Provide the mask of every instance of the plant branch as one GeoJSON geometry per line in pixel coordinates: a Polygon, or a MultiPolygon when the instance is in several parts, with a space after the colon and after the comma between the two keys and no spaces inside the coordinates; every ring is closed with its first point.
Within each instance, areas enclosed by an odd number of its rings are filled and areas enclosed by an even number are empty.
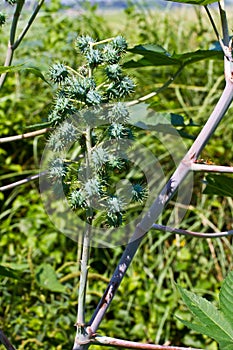
{"type": "Polygon", "coordinates": [[[128,102],[127,101],[127,106],[132,106],[145,101],[155,96],[160,93],[164,90],[170,85],[173,83],[173,82],[178,76],[182,71],[184,69],[184,65],[181,65],[179,68],[172,77],[171,77],[159,88],[157,90],[146,95],[138,98],[138,99],[128,102]]]}
{"type": "Polygon", "coordinates": [[[157,224],[153,224],[152,228],[157,230],[165,232],[169,232],[179,234],[188,236],[192,236],[202,238],[217,238],[222,237],[229,236],[233,235],[233,230],[225,231],[226,232],[208,233],[196,232],[187,230],[174,228],[167,226],[157,224]]]}
{"type": "Polygon", "coordinates": [[[90,245],[91,233],[91,226],[87,224],[86,231],[84,234],[83,241],[82,256],[81,260],[80,279],[79,291],[78,300],[78,308],[76,325],[77,329],[76,334],[74,345],[74,350],[77,344],[81,345],[82,350],[88,349],[88,343],[87,339],[91,337],[85,328],[85,310],[86,292],[88,272],[88,265],[90,245]]]}
{"type": "MultiPolygon", "coordinates": [[[[219,100],[207,122],[189,150],[180,163],[176,170],[139,224],[137,225],[133,234],[125,250],[105,292],[98,305],[89,324],[92,333],[96,332],[113,298],[130,264],[144,236],[154,224],[154,223],[162,212],[164,207],[166,206],[176,192],[178,188],[190,171],[192,163],[195,162],[204,147],[220,122],[227,110],[233,98],[233,83],[227,79],[225,88],[219,100]]],[[[75,350],[80,348],[76,347],[75,350]]]]}
{"type": "Polygon", "coordinates": [[[76,323],[77,327],[84,327],[85,321],[85,304],[86,290],[87,282],[88,270],[89,250],[90,244],[91,226],[87,224],[86,232],[84,233],[83,242],[82,256],[80,264],[81,264],[80,279],[79,293],[78,302],[78,308],[77,321],[76,323]]]}
{"type": "Polygon", "coordinates": [[[3,332],[4,331],[0,330],[0,342],[4,345],[7,350],[16,350],[15,348],[10,342],[6,336],[3,332]]]}
{"type": "Polygon", "coordinates": [[[146,344],[130,341],[109,337],[103,336],[97,336],[90,342],[96,345],[109,345],[114,347],[118,347],[132,349],[156,350],[200,350],[202,349],[181,347],[174,346],[158,345],[150,344],[146,344]]]}
{"type": "MultiPolygon", "coordinates": [[[[14,47],[16,31],[20,15],[25,2],[25,0],[18,0],[17,3],[13,18],[10,31],[10,35],[7,52],[5,61],[4,66],[10,66],[13,58],[14,51],[14,47]]],[[[0,89],[1,89],[5,81],[7,74],[8,73],[2,73],[0,77],[0,89]]]]}
{"type": "Polygon", "coordinates": [[[54,129],[52,128],[45,128],[43,129],[42,129],[27,133],[19,135],[10,136],[8,137],[0,138],[0,144],[15,141],[20,140],[37,136],[48,132],[54,129]]]}
{"type": "MultiPolygon", "coordinates": [[[[5,61],[4,66],[6,67],[11,65],[13,58],[14,52],[21,42],[30,28],[44,2],[44,0],[40,0],[36,7],[35,8],[28,22],[17,39],[15,42],[15,40],[16,32],[20,15],[25,2],[25,0],[18,0],[12,22],[10,33],[10,37],[5,61]]],[[[7,74],[7,72],[2,74],[0,78],[0,87],[1,89],[5,81],[7,74]]]]}
{"type": "Polygon", "coordinates": [[[27,183],[47,174],[47,171],[43,171],[45,172],[42,172],[38,174],[33,175],[26,178],[10,184],[0,187],[0,191],[3,192],[13,188],[20,185],[27,183]]]}
{"type": "Polygon", "coordinates": [[[228,173],[233,173],[233,167],[227,166],[222,166],[212,165],[197,163],[192,163],[191,168],[192,171],[198,171],[211,172],[228,173]]]}
{"type": "Polygon", "coordinates": [[[30,28],[38,13],[44,2],[44,0],[40,0],[36,7],[35,8],[28,22],[25,27],[21,33],[18,38],[13,45],[13,49],[15,50],[19,45],[23,39],[30,28]]]}

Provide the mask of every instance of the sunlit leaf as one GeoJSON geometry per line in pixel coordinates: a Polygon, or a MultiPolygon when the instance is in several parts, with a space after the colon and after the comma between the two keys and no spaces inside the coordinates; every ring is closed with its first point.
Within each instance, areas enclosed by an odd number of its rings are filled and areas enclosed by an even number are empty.
{"type": "Polygon", "coordinates": [[[199,331],[204,334],[214,339],[221,344],[233,344],[233,329],[230,322],[225,318],[224,314],[215,307],[215,306],[205,299],[197,295],[178,286],[178,288],[185,303],[192,313],[193,313],[200,324],[196,324],[189,323],[185,320],[185,324],[192,329],[199,331]]]}

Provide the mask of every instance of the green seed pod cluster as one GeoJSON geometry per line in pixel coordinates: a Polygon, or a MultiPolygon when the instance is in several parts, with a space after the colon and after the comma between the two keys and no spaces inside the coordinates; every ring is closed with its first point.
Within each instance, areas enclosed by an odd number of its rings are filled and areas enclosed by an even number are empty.
{"type": "MultiPolygon", "coordinates": [[[[121,60],[127,48],[127,44],[124,38],[120,36],[98,42],[89,36],[80,36],[76,39],[75,47],[79,55],[83,56],[83,61],[81,67],[70,67],[64,63],[56,63],[50,69],[49,75],[52,83],[57,87],[53,104],[48,116],[48,120],[54,129],[48,140],[48,145],[54,154],[49,165],[49,178],[55,187],[61,184],[71,208],[86,217],[87,222],[94,224],[98,223],[102,227],[119,227],[124,221],[127,201],[123,191],[116,191],[116,184],[127,176],[128,171],[132,166],[127,154],[129,147],[134,140],[133,128],[128,124],[130,113],[124,100],[134,92],[135,84],[132,78],[125,74],[121,64],[121,60]],[[67,153],[70,148],[77,155],[71,159],[67,161],[67,153]],[[61,158],[65,151],[65,159],[61,158]]],[[[142,203],[146,197],[146,190],[144,186],[139,184],[134,179],[128,178],[129,182],[132,183],[129,196],[132,203],[142,203]]]]}

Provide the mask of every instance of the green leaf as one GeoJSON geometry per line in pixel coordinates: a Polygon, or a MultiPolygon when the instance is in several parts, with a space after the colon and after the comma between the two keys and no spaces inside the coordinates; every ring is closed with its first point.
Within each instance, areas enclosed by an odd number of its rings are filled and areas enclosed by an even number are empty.
{"type": "Polygon", "coordinates": [[[206,59],[216,58],[221,59],[223,58],[223,53],[217,49],[211,49],[207,50],[198,50],[193,52],[189,52],[182,54],[174,54],[172,57],[177,60],[181,61],[183,65],[187,65],[190,64],[206,59]]]}
{"type": "Polygon", "coordinates": [[[185,66],[197,62],[201,60],[213,58],[222,59],[224,54],[216,47],[211,48],[213,49],[205,50],[200,50],[179,54],[174,53],[173,55],[169,53],[159,45],[150,45],[144,44],[146,45],[140,45],[136,46],[131,49],[128,49],[129,52],[143,56],[143,58],[136,60],[131,60],[124,63],[124,68],[135,68],[149,66],[165,66],[176,65],[185,66]]]}
{"type": "Polygon", "coordinates": [[[184,118],[180,115],[172,113],[163,113],[157,112],[151,109],[148,109],[148,105],[144,103],[139,104],[131,107],[130,110],[130,118],[129,120],[130,124],[145,130],[158,130],[159,127],[168,126],[168,125],[173,126],[178,126],[185,127],[184,118]]]}
{"type": "Polygon", "coordinates": [[[205,194],[216,195],[233,197],[233,179],[229,177],[222,175],[209,175],[206,177],[206,181],[205,181],[207,185],[204,191],[202,192],[205,194]]]}
{"type": "Polygon", "coordinates": [[[233,342],[222,342],[220,343],[219,344],[219,349],[222,350],[232,350],[233,348],[233,342]]]}
{"type": "Polygon", "coordinates": [[[48,84],[50,84],[46,79],[39,68],[38,67],[28,66],[30,67],[26,67],[23,69],[31,73],[40,78],[45,82],[48,84]]]}
{"type": "Polygon", "coordinates": [[[177,319],[187,327],[193,330],[198,333],[204,334],[210,337],[211,338],[213,338],[213,333],[204,325],[199,324],[184,320],[177,316],[176,317],[177,319]]]}
{"type": "Polygon", "coordinates": [[[217,2],[216,0],[166,0],[164,1],[169,1],[183,3],[188,4],[201,5],[205,6],[212,3],[217,2]]]}
{"type": "Polygon", "coordinates": [[[58,280],[55,271],[51,265],[45,263],[43,264],[42,264],[36,268],[35,275],[36,281],[40,287],[47,289],[54,292],[65,292],[66,290],[65,286],[62,285],[58,280]]]}
{"type": "Polygon", "coordinates": [[[192,325],[192,329],[198,330],[214,339],[220,343],[229,343],[233,342],[233,329],[229,321],[224,317],[223,313],[218,310],[215,306],[205,299],[201,297],[178,286],[178,288],[185,303],[190,310],[196,317],[201,324],[201,325],[192,325]]]}
{"type": "Polygon", "coordinates": [[[48,84],[50,84],[49,83],[44,76],[41,71],[38,67],[31,66],[27,66],[23,64],[19,64],[21,65],[11,66],[4,67],[6,66],[0,66],[0,74],[5,73],[7,73],[19,71],[25,71],[25,70],[31,73],[40,78],[45,82],[48,84]]]}
{"type": "Polygon", "coordinates": [[[144,44],[146,45],[139,45],[127,50],[130,52],[144,56],[142,60],[136,61],[132,60],[125,63],[123,67],[127,68],[155,65],[156,66],[179,65],[180,65],[180,61],[176,59],[173,59],[171,56],[165,49],[158,45],[144,44]]]}
{"type": "Polygon", "coordinates": [[[233,323],[233,271],[231,271],[227,276],[223,282],[222,285],[219,296],[220,308],[220,309],[223,313],[226,319],[227,318],[232,325],[233,323]]]}
{"type": "Polygon", "coordinates": [[[139,104],[134,106],[131,106],[130,111],[129,123],[134,126],[146,130],[155,130],[162,133],[167,134],[175,134],[179,133],[181,137],[191,139],[195,138],[186,132],[185,132],[184,128],[191,126],[196,126],[191,120],[189,124],[185,124],[183,116],[178,114],[162,112],[157,112],[152,109],[148,108],[148,105],[144,103],[139,104]],[[181,129],[174,129],[177,127],[181,127],[181,129]]]}
{"type": "Polygon", "coordinates": [[[0,265],[0,275],[3,276],[12,278],[17,279],[19,279],[19,277],[15,272],[14,270],[8,267],[7,267],[0,265]]]}
{"type": "Polygon", "coordinates": [[[13,72],[17,71],[22,70],[23,64],[19,64],[21,65],[11,66],[0,66],[0,74],[4,73],[13,72]]]}

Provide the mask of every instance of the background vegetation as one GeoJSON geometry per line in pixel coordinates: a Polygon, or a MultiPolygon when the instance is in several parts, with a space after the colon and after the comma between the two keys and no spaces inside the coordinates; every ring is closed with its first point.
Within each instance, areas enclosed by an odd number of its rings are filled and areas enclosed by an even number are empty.
{"type": "MultiPolygon", "coordinates": [[[[0,224],[0,248],[1,264],[9,268],[10,276],[0,276],[0,326],[19,350],[40,348],[54,350],[70,348],[74,340],[77,299],[80,246],[57,231],[46,215],[41,200],[37,181],[0,194],[1,205],[0,224]],[[45,288],[38,276],[42,264],[50,266],[61,284],[45,288]]],[[[212,302],[216,300],[221,282],[233,265],[232,238],[202,240],[155,232],[150,232],[145,239],[126,276],[100,329],[106,335],[154,343],[201,347],[212,350],[217,349],[215,342],[203,336],[190,331],[176,319],[175,314],[189,320],[191,315],[184,306],[174,282],[200,293],[212,302]]],[[[130,47],[142,43],[155,43],[164,46],[168,51],[180,53],[200,48],[207,49],[215,37],[201,10],[188,8],[155,10],[131,3],[122,13],[97,12],[95,7],[85,4],[80,13],[74,13],[55,2],[45,6],[15,56],[14,64],[24,63],[40,67],[46,76],[50,65],[58,60],[75,67],[79,60],[72,44],[77,34],[89,34],[99,40],[124,33],[130,47]]],[[[207,118],[221,92],[224,82],[222,62],[210,60],[196,63],[187,68],[169,88],[148,102],[157,111],[177,112],[183,115],[188,123],[191,117],[198,126],[187,129],[194,137],[207,118]]],[[[0,96],[0,137],[28,132],[30,125],[45,122],[52,102],[52,87],[25,70],[25,72],[10,74],[0,96]]],[[[223,231],[231,228],[233,209],[232,198],[203,195],[203,176],[195,175],[196,183],[191,205],[182,224],[182,228],[199,231],[223,231]]],[[[34,138],[0,145],[0,180],[2,185],[15,181],[22,177],[39,171],[40,156],[46,141],[45,135],[34,138]]],[[[101,296],[123,249],[118,246],[114,249],[91,249],[90,278],[88,289],[87,313],[91,315],[101,296]]],[[[217,164],[232,165],[233,146],[232,141],[233,127],[231,108],[201,157],[217,164]]],[[[135,98],[153,91],[164,83],[173,72],[173,68],[153,68],[133,69],[129,72],[137,83],[135,98]]],[[[169,172],[172,168],[169,156],[164,148],[156,143],[152,133],[140,132],[141,141],[159,157],[164,170],[169,172]]],[[[10,12],[7,26],[1,29],[0,58],[3,63],[7,40],[7,27],[10,23],[10,12]]],[[[159,220],[166,223],[166,214],[159,220]]],[[[187,146],[192,141],[183,139],[187,146]]],[[[125,60],[132,56],[127,54],[125,60]]]]}

